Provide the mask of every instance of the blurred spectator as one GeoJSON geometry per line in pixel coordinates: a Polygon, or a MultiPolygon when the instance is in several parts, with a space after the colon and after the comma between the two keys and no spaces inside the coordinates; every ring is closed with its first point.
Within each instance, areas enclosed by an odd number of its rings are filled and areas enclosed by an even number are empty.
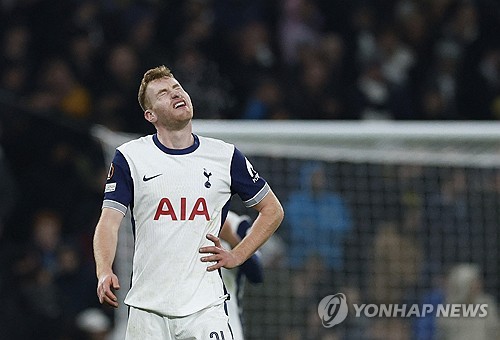
{"type": "Polygon", "coordinates": [[[435,62],[431,70],[429,70],[423,90],[422,100],[423,118],[427,120],[446,120],[453,119],[458,117],[457,104],[458,71],[460,66],[459,52],[459,46],[450,42],[441,44],[436,46],[435,57],[435,62]]]}
{"type": "MultiPolygon", "coordinates": [[[[316,301],[336,290],[342,280],[340,274],[344,268],[343,242],[352,226],[350,209],[343,197],[329,185],[327,170],[324,163],[319,162],[308,162],[303,165],[297,177],[298,188],[291,192],[283,207],[287,213],[284,222],[288,227],[287,239],[288,249],[286,253],[288,257],[288,267],[290,271],[290,287],[291,304],[289,308],[291,313],[289,323],[295,325],[307,323],[311,318],[311,301],[316,301]]],[[[297,329],[302,338],[306,338],[306,334],[297,329]]],[[[317,337],[316,330],[308,339],[317,337]]],[[[291,333],[285,336],[292,336],[291,333]]]]}
{"type": "Polygon", "coordinates": [[[50,339],[64,338],[76,334],[75,318],[78,313],[84,309],[98,304],[95,298],[95,283],[93,279],[92,270],[82,262],[81,252],[78,247],[69,242],[70,238],[65,228],[63,218],[56,210],[38,210],[34,215],[31,237],[16,257],[12,267],[14,281],[19,288],[18,302],[22,307],[22,311],[29,327],[16,333],[24,334],[25,338],[50,339]]]}
{"type": "MultiPolygon", "coordinates": [[[[16,65],[6,66],[1,73],[0,86],[0,97],[4,102],[11,103],[15,101],[19,98],[24,96],[28,90],[28,83],[29,71],[25,65],[19,64],[14,64],[16,65]]],[[[12,109],[6,107],[5,110],[12,109]]]]}
{"type": "Polygon", "coordinates": [[[25,175],[25,179],[29,182],[28,191],[31,197],[27,198],[24,203],[37,206],[42,202],[47,206],[67,217],[71,215],[71,209],[67,209],[73,201],[75,205],[79,198],[74,196],[75,193],[86,192],[85,184],[83,173],[84,168],[81,154],[79,154],[75,147],[66,141],[62,141],[49,148],[44,167],[33,169],[25,175]]]}
{"type": "Polygon", "coordinates": [[[293,118],[300,119],[309,119],[313,120],[322,119],[339,119],[345,116],[341,95],[342,87],[340,83],[340,74],[336,74],[339,70],[335,63],[335,59],[339,57],[332,48],[341,48],[337,43],[341,42],[324,39],[324,45],[314,46],[304,46],[300,58],[300,62],[295,69],[291,71],[287,89],[286,97],[289,98],[288,103],[293,118]],[[327,45],[332,43],[337,44],[337,46],[327,45]]]}
{"type": "Polygon", "coordinates": [[[396,86],[407,87],[409,75],[411,69],[415,62],[415,57],[412,52],[402,41],[395,29],[396,28],[389,28],[381,32],[377,39],[377,52],[379,59],[380,57],[382,72],[387,80],[396,86]]]}
{"type": "Polygon", "coordinates": [[[202,49],[196,46],[187,44],[184,46],[180,46],[173,68],[176,78],[182,81],[183,85],[196,100],[196,107],[197,111],[196,116],[197,119],[218,119],[223,118],[234,103],[228,92],[230,84],[222,75],[219,70],[217,64],[207,58],[202,49]]]}
{"type": "MultiPolygon", "coordinates": [[[[64,51],[65,55],[68,60],[77,79],[81,82],[94,94],[95,88],[98,84],[98,75],[102,71],[100,63],[104,55],[108,51],[104,48],[106,41],[104,22],[102,7],[97,1],[90,0],[86,0],[78,3],[71,15],[71,35],[64,51]]],[[[106,21],[109,25],[111,20],[106,21]]]]}
{"type": "MultiPolygon", "coordinates": [[[[427,236],[425,247],[427,270],[431,278],[434,274],[443,272],[445,268],[458,261],[469,261],[473,259],[473,245],[476,241],[475,235],[479,235],[474,230],[474,228],[480,228],[480,225],[472,227],[470,218],[471,214],[467,193],[468,186],[466,173],[464,169],[454,169],[442,175],[443,180],[440,184],[440,190],[426,198],[425,205],[425,233],[427,236]]],[[[445,172],[447,170],[443,169],[441,171],[445,172]]]]}
{"type": "Polygon", "coordinates": [[[348,313],[346,318],[343,322],[340,330],[342,335],[342,339],[351,339],[366,340],[371,339],[369,332],[374,319],[369,318],[362,314],[356,317],[356,311],[353,304],[359,305],[364,304],[363,295],[359,287],[348,283],[339,287],[339,292],[342,292],[346,297],[348,308],[348,313]]]}
{"type": "Polygon", "coordinates": [[[240,36],[243,32],[243,28],[253,22],[258,22],[265,23],[266,26],[275,22],[277,8],[280,4],[264,0],[246,1],[222,0],[212,1],[214,34],[219,39],[230,44],[229,49],[222,47],[223,51],[227,51],[231,52],[232,43],[236,42],[242,38],[240,36]]]}
{"type": "Polygon", "coordinates": [[[444,39],[448,39],[455,42],[464,48],[479,38],[480,33],[479,16],[478,9],[474,1],[458,1],[454,10],[450,18],[444,22],[442,33],[444,39]]]}
{"type": "Polygon", "coordinates": [[[137,84],[140,78],[140,63],[137,53],[130,45],[123,43],[119,43],[111,47],[105,61],[105,68],[101,76],[99,88],[96,99],[96,105],[97,123],[104,125],[110,129],[115,130],[138,133],[151,133],[146,120],[144,118],[137,101],[137,84]]]}
{"type": "Polygon", "coordinates": [[[465,56],[461,69],[464,70],[460,73],[457,103],[460,114],[464,119],[490,120],[498,120],[500,112],[500,47],[496,45],[494,46],[488,46],[484,48],[472,46],[469,49],[469,53],[465,56]]]}
{"type": "Polygon", "coordinates": [[[31,238],[27,243],[23,252],[15,263],[15,274],[18,279],[18,284],[20,292],[20,301],[23,305],[25,316],[29,321],[29,326],[27,330],[27,338],[50,339],[57,339],[63,328],[58,326],[62,316],[62,310],[58,298],[58,291],[55,281],[55,276],[59,268],[57,257],[57,252],[63,241],[62,236],[62,218],[57,212],[48,210],[40,210],[35,215],[31,226],[32,230],[31,238]]]}
{"type": "Polygon", "coordinates": [[[20,23],[6,28],[1,36],[2,40],[0,58],[0,100],[10,103],[25,95],[30,89],[30,83],[28,83],[28,78],[34,67],[34,62],[31,47],[32,34],[28,26],[20,23]]]}
{"type": "Polygon", "coordinates": [[[103,311],[98,308],[88,308],[79,313],[76,319],[76,324],[81,334],[75,340],[104,340],[109,339],[111,332],[112,323],[103,311]]]}
{"type": "Polygon", "coordinates": [[[291,118],[289,113],[284,103],[284,91],[281,85],[279,84],[277,79],[269,77],[270,78],[265,78],[260,81],[253,93],[249,98],[243,112],[242,119],[284,119],[291,118]]]}
{"type": "Polygon", "coordinates": [[[229,118],[237,118],[242,116],[239,110],[243,110],[248,98],[259,85],[261,79],[272,76],[276,72],[278,67],[275,53],[271,39],[271,31],[264,21],[253,21],[239,27],[238,35],[234,37],[229,43],[231,48],[230,54],[230,59],[225,67],[226,72],[229,76],[231,86],[235,101],[234,110],[238,114],[235,116],[229,116],[229,118]]]}
{"type": "Polygon", "coordinates": [[[430,23],[431,20],[424,11],[424,6],[420,5],[415,1],[411,0],[404,0],[398,2],[395,6],[395,23],[394,27],[399,28],[399,33],[403,42],[407,44],[411,51],[416,54],[416,60],[425,56],[421,54],[427,49],[427,41],[429,38],[430,28],[431,30],[430,23]]]}
{"type": "Polygon", "coordinates": [[[373,262],[371,266],[370,289],[369,299],[377,303],[394,304],[401,304],[409,301],[411,290],[415,288],[421,275],[423,256],[422,250],[419,246],[412,234],[401,232],[401,227],[394,223],[388,222],[380,225],[374,238],[373,253],[373,262]]]}
{"type": "Polygon", "coordinates": [[[282,59],[286,66],[293,67],[300,61],[300,56],[304,47],[315,46],[319,41],[321,37],[324,22],[324,18],[316,2],[304,0],[284,0],[281,5],[281,13],[278,33],[282,59]]]}
{"type": "Polygon", "coordinates": [[[30,29],[29,25],[21,23],[15,23],[5,29],[2,35],[2,42],[1,67],[16,65],[32,66],[33,59],[32,52],[32,32],[30,29]]]}
{"type": "Polygon", "coordinates": [[[71,121],[85,122],[90,120],[92,111],[92,101],[90,91],[79,82],[66,59],[60,57],[56,57],[48,60],[40,71],[37,86],[29,101],[29,105],[34,110],[58,117],[71,121]]]}
{"type": "Polygon", "coordinates": [[[498,306],[494,298],[490,295],[485,293],[483,289],[480,269],[477,265],[469,263],[460,263],[452,267],[447,276],[445,290],[445,303],[453,304],[472,305],[487,304],[487,317],[442,317],[437,320],[437,339],[450,340],[459,340],[472,339],[483,340],[498,339],[499,323],[498,306]]]}
{"type": "Polygon", "coordinates": [[[58,248],[57,256],[58,264],[58,270],[54,278],[55,286],[57,287],[58,301],[61,307],[61,327],[67,335],[74,335],[78,333],[78,317],[80,313],[88,308],[99,308],[98,302],[95,298],[95,287],[94,270],[83,257],[79,247],[74,242],[66,242],[58,248]]]}
{"type": "Polygon", "coordinates": [[[394,87],[390,84],[383,74],[380,63],[376,62],[373,62],[362,71],[357,81],[358,101],[359,104],[358,109],[360,113],[360,117],[364,119],[391,119],[394,112],[392,105],[395,99],[396,95],[394,87]]]}
{"type": "Polygon", "coordinates": [[[349,206],[343,197],[328,186],[326,169],[324,165],[318,162],[311,162],[304,165],[299,175],[300,188],[291,193],[285,204],[285,208],[287,212],[286,223],[289,227],[289,263],[292,268],[297,269],[304,268],[310,259],[314,258],[321,263],[320,265],[334,271],[341,271],[344,265],[343,240],[352,226],[351,213],[349,206]]]}
{"type": "Polygon", "coordinates": [[[31,248],[35,250],[40,258],[40,263],[42,267],[48,274],[55,275],[59,269],[58,254],[59,248],[63,242],[63,217],[59,215],[56,211],[46,210],[40,210],[34,216],[32,231],[32,239],[31,248]]]}
{"type": "MultiPolygon", "coordinates": [[[[169,63],[170,56],[165,45],[158,44],[158,38],[159,24],[161,23],[163,18],[154,9],[146,8],[141,8],[138,6],[133,6],[127,11],[126,20],[127,24],[126,37],[126,42],[135,50],[139,57],[141,65],[146,65],[146,67],[155,67],[156,65],[167,64],[169,63]]],[[[203,3],[198,1],[199,4],[203,3]]]]}
{"type": "Polygon", "coordinates": [[[182,16],[186,19],[181,24],[181,31],[174,41],[174,45],[186,45],[197,46],[204,51],[203,52],[208,54],[209,59],[214,57],[209,53],[213,52],[214,47],[210,46],[213,42],[214,28],[214,9],[209,2],[205,1],[190,0],[188,1],[184,1],[181,7],[182,16]]]}
{"type": "Polygon", "coordinates": [[[411,332],[410,323],[408,319],[400,318],[376,318],[372,324],[369,333],[369,340],[411,340],[411,332]]]}
{"type": "MultiPolygon", "coordinates": [[[[425,316],[413,319],[412,326],[413,339],[418,340],[438,339],[437,337],[437,319],[434,314],[428,312],[425,316]]],[[[418,300],[419,306],[428,305],[432,305],[435,312],[440,304],[441,305],[445,302],[444,297],[444,274],[440,274],[434,276],[434,282],[426,286],[429,287],[427,291],[423,293],[420,299],[418,300]]]]}
{"type": "Polygon", "coordinates": [[[99,56],[99,44],[92,39],[94,39],[89,32],[84,31],[80,31],[72,36],[70,41],[68,44],[67,58],[76,77],[93,95],[94,89],[97,85],[97,79],[99,56]]]}
{"type": "Polygon", "coordinates": [[[352,26],[351,30],[353,31],[354,45],[353,47],[356,64],[357,69],[362,69],[374,58],[376,51],[377,16],[375,10],[369,6],[367,2],[359,2],[357,7],[350,13],[351,17],[350,25],[352,26]]]}

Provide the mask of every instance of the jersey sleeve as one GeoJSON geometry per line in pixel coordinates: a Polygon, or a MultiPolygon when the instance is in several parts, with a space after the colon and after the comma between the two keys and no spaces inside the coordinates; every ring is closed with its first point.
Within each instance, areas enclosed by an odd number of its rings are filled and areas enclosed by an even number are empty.
{"type": "Polygon", "coordinates": [[[271,190],[265,179],[259,176],[258,172],[254,170],[253,166],[245,156],[235,147],[231,164],[231,190],[233,194],[238,194],[246,207],[251,207],[259,203],[267,194],[271,190]]]}
{"type": "Polygon", "coordinates": [[[121,212],[125,215],[128,207],[132,203],[133,191],[133,183],[128,163],[122,153],[117,150],[110,167],[105,188],[104,197],[102,208],[109,208],[117,210],[121,212]]]}

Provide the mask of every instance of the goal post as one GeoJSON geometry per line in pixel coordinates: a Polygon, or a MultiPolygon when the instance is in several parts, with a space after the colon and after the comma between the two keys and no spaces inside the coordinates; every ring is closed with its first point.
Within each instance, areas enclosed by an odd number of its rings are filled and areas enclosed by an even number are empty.
{"type": "Polygon", "coordinates": [[[311,157],[311,152],[319,159],[334,161],[388,162],[395,163],[403,162],[421,164],[453,164],[498,165],[500,157],[499,144],[500,124],[488,122],[419,122],[375,121],[347,122],[301,121],[198,121],[194,120],[194,132],[215,137],[234,143],[245,152],[252,155],[275,156],[306,159],[311,157]]]}
{"type": "MultiPolygon", "coordinates": [[[[484,292],[498,301],[500,288],[498,246],[500,239],[500,123],[463,121],[457,122],[333,121],[249,121],[193,120],[193,131],[197,134],[221,139],[234,144],[247,156],[261,176],[266,178],[285,207],[285,220],[273,239],[263,249],[265,268],[265,283],[255,286],[247,283],[244,302],[244,326],[247,339],[274,339],[320,337],[326,332],[344,335],[356,328],[354,321],[332,329],[324,329],[317,314],[318,303],[325,296],[343,292],[349,301],[355,300],[361,303],[420,303],[437,290],[442,289],[449,270],[456,264],[465,262],[479,267],[484,292]],[[304,184],[319,166],[324,176],[321,184],[330,197],[321,202],[307,196],[304,184]]],[[[100,141],[109,164],[118,145],[137,136],[112,132],[101,126],[95,126],[92,134],[100,141]]],[[[131,229],[122,227],[120,236],[123,247],[119,247],[116,266],[123,283],[128,280],[132,247],[131,229]]],[[[126,321],[126,312],[117,311],[117,334],[126,321]]],[[[407,324],[403,329],[411,333],[412,327],[407,324]]],[[[235,199],[235,210],[243,209],[235,199]]],[[[126,288],[118,292],[124,296],[126,288]]],[[[367,332],[376,327],[366,327],[367,332]]]]}

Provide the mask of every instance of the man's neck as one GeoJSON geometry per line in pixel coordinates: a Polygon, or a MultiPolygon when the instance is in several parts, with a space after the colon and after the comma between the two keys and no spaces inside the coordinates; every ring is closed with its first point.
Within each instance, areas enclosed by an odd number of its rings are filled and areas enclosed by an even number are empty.
{"type": "Polygon", "coordinates": [[[168,148],[173,149],[184,149],[190,147],[194,142],[194,138],[192,134],[192,127],[189,123],[184,129],[178,130],[157,129],[157,133],[158,139],[161,143],[163,145],[168,148]]]}

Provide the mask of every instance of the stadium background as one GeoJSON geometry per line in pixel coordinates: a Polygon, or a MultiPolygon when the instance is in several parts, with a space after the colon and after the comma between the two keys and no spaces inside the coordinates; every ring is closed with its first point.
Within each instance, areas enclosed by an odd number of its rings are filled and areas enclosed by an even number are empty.
{"type": "MultiPolygon", "coordinates": [[[[98,217],[106,169],[106,151],[90,131],[97,125],[122,133],[152,133],[151,128],[144,122],[136,99],[137,86],[144,70],[162,63],[169,66],[194,99],[197,119],[265,122],[274,119],[298,124],[320,120],[325,123],[389,121],[425,122],[480,121],[495,122],[500,116],[500,11],[497,1],[417,0],[344,1],[298,0],[268,1],[64,1],[0,1],[1,56],[0,71],[0,144],[0,244],[0,333],[8,339],[75,339],[81,335],[81,312],[96,307],[113,323],[113,312],[97,306],[91,248],[92,231],[98,217]]],[[[494,305],[499,299],[498,264],[498,164],[473,164],[470,150],[492,149],[487,158],[495,157],[496,143],[475,140],[472,146],[466,143],[461,162],[450,163],[410,159],[360,159],[353,153],[350,159],[330,159],[311,152],[309,157],[290,154],[255,155],[252,160],[261,175],[267,178],[288,207],[287,217],[271,247],[266,283],[259,287],[247,287],[246,316],[249,339],[385,339],[387,333],[402,339],[431,339],[436,326],[432,321],[398,320],[353,320],[343,328],[322,329],[314,311],[321,296],[342,291],[355,300],[391,303],[440,301],[449,268],[460,261],[479,265],[484,296],[494,305]],[[321,169],[326,177],[314,180],[326,186],[325,205],[307,198],[307,178],[321,169]],[[298,221],[308,225],[306,234],[293,226],[298,221]],[[315,249],[314,256],[303,259],[307,249],[315,249]],[[293,209],[308,202],[313,209],[293,209]]],[[[444,147],[445,152],[469,141],[466,132],[463,139],[452,137],[444,147]]],[[[433,148],[433,143],[423,141],[419,148],[433,148]]],[[[442,125],[443,133],[454,127],[442,125]]]]}

